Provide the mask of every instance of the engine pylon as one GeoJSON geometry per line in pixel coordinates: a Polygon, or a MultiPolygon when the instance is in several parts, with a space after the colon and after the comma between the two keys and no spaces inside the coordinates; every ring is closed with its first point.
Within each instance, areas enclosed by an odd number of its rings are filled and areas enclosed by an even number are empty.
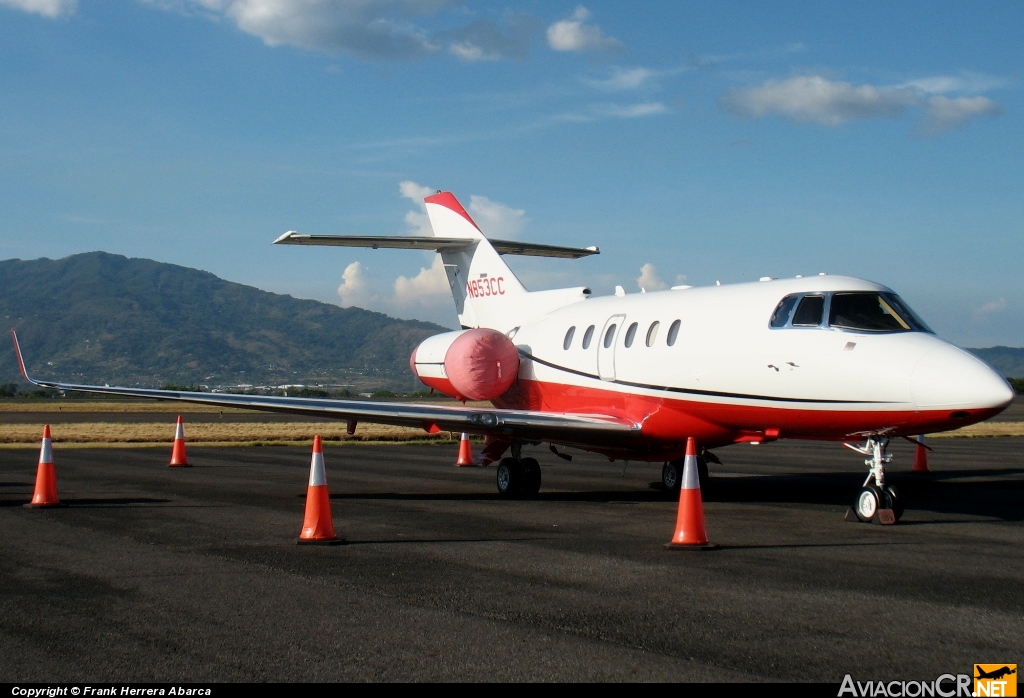
{"type": "Polygon", "coordinates": [[[720,548],[720,545],[710,543],[706,532],[702,499],[699,480],[696,445],[693,437],[688,437],[683,469],[675,533],[671,541],[665,547],[671,550],[714,550],[720,548]]]}
{"type": "Polygon", "coordinates": [[[458,467],[470,467],[475,465],[471,448],[469,433],[461,433],[459,449],[456,465],[458,467]]]}
{"type": "Polygon", "coordinates": [[[51,508],[65,506],[58,501],[57,486],[52,450],[52,445],[50,425],[46,424],[43,429],[42,440],[34,493],[31,503],[23,505],[28,508],[51,508]]]}
{"type": "Polygon", "coordinates": [[[300,535],[297,540],[297,544],[312,544],[329,545],[343,543],[344,539],[337,536],[334,528],[329,494],[327,486],[321,436],[317,434],[314,439],[303,526],[300,535]]]}
{"type": "Polygon", "coordinates": [[[182,416],[178,415],[177,420],[176,429],[169,466],[174,467],[185,467],[189,466],[186,451],[182,416]]]}
{"type": "Polygon", "coordinates": [[[916,439],[914,462],[912,470],[913,473],[927,473],[931,472],[929,468],[928,461],[927,447],[925,445],[925,435],[919,435],[916,439]]]}

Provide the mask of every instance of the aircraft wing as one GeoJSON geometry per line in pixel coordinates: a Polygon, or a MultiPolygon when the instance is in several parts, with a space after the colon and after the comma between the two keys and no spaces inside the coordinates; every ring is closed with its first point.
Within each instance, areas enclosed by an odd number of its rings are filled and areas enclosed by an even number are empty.
{"type": "Polygon", "coordinates": [[[464,432],[532,441],[554,442],[569,445],[602,443],[619,440],[631,434],[639,435],[640,425],[633,421],[604,415],[560,413],[448,405],[334,399],[264,396],[87,385],[35,379],[28,375],[16,333],[11,330],[20,370],[25,380],[37,386],[59,390],[118,395],[286,413],[306,416],[420,428],[431,434],[441,431],[464,432]]]}
{"type": "MultiPolygon", "coordinates": [[[[301,234],[295,231],[289,231],[275,240],[273,244],[311,245],[397,249],[410,249],[431,250],[439,252],[465,249],[475,243],[476,239],[462,238],[400,236],[315,235],[301,234]]],[[[494,239],[488,238],[489,242],[499,254],[509,254],[573,259],[601,253],[597,247],[579,248],[494,239]]]]}

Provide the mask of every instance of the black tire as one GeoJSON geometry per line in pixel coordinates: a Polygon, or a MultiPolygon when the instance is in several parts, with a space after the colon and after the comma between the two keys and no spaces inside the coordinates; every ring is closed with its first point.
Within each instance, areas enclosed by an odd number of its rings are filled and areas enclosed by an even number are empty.
{"type": "Polygon", "coordinates": [[[531,497],[536,496],[541,488],[542,481],[540,464],[536,459],[530,458],[523,458],[520,462],[523,470],[522,493],[524,496],[531,497]]]}
{"type": "Polygon", "coordinates": [[[904,512],[904,505],[895,488],[887,484],[883,489],[888,499],[889,507],[893,512],[896,521],[899,521],[904,512]]]}
{"type": "Polygon", "coordinates": [[[512,458],[503,458],[500,462],[496,471],[496,483],[499,494],[503,497],[512,498],[520,496],[522,492],[524,479],[524,471],[522,466],[519,462],[512,458]]]}
{"type": "Polygon", "coordinates": [[[682,476],[683,460],[678,460],[666,462],[663,466],[662,473],[662,485],[667,492],[678,492],[681,486],[682,476]]]}
{"type": "Polygon", "coordinates": [[[886,508],[889,502],[889,496],[875,485],[870,485],[862,488],[859,493],[855,502],[853,509],[858,519],[863,522],[871,522],[875,517],[879,509],[886,508]]]}

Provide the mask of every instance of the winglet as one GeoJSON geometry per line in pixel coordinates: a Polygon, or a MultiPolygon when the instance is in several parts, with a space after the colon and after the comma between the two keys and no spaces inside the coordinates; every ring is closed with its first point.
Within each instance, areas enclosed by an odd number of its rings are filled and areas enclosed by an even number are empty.
{"type": "Polygon", "coordinates": [[[13,327],[11,330],[15,351],[21,373],[27,382],[35,384],[35,382],[28,376],[19,343],[15,329],[13,327]]]}
{"type": "Polygon", "coordinates": [[[298,231],[288,231],[274,240],[272,244],[287,244],[290,239],[298,235],[298,231]]]}

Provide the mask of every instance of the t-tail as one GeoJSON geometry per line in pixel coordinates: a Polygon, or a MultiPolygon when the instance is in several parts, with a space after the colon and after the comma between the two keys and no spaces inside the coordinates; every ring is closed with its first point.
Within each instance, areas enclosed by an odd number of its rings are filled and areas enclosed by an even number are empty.
{"type": "Polygon", "coordinates": [[[572,258],[577,258],[600,253],[596,247],[575,248],[488,238],[451,192],[439,192],[424,199],[434,237],[306,235],[291,231],[274,241],[278,244],[299,244],[383,248],[432,249],[441,254],[461,326],[465,328],[489,328],[507,332],[529,320],[588,297],[591,290],[581,287],[528,292],[502,258],[503,254],[572,258]]]}

